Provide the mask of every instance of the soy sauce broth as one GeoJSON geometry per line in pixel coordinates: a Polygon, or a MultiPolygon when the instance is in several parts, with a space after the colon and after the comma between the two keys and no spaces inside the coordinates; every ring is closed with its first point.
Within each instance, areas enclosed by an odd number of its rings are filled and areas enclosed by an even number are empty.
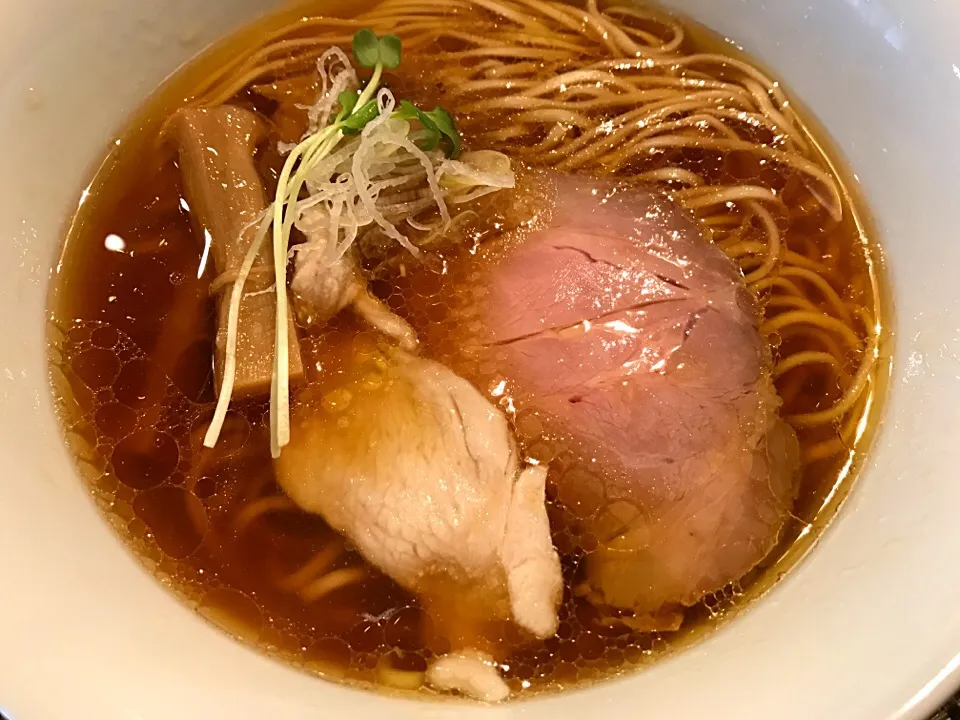
{"type": "MultiPolygon", "coordinates": [[[[64,430],[80,471],[103,514],[144,565],[196,611],[240,639],[307,672],[379,689],[426,692],[417,682],[432,657],[444,651],[442,639],[431,636],[430,621],[414,597],[368,566],[354,548],[319,519],[284,504],[270,461],[266,402],[236,405],[216,450],[203,450],[200,440],[214,405],[212,365],[215,304],[208,292],[214,274],[191,227],[176,157],[158,138],[160,126],[198,80],[213,72],[253,38],[262,37],[300,14],[348,15],[366,10],[367,4],[312,3],[267,18],[221,43],[177,74],[136,115],[95,176],[69,232],[50,300],[50,369],[64,430]],[[364,568],[366,576],[310,603],[297,593],[298,573],[320,553],[329,555],[328,572],[364,568]],[[248,523],[250,506],[272,508],[248,523]]],[[[851,452],[806,464],[799,499],[778,550],[748,577],[691,610],[681,631],[670,635],[637,632],[606,621],[598,610],[574,595],[582,555],[560,536],[565,586],[557,637],[523,646],[502,664],[513,690],[550,691],[621,674],[689,644],[761,595],[809,550],[848,492],[870,442],[882,404],[887,364],[881,362],[869,401],[862,408],[857,442],[851,452]]],[[[812,237],[850,254],[849,281],[873,297],[877,318],[886,319],[876,267],[862,261],[865,224],[849,219],[828,238],[812,237]]],[[[827,391],[821,377],[791,378],[786,413],[818,406],[827,391]]],[[[306,361],[331,334],[369,333],[349,317],[340,317],[328,329],[302,332],[301,349],[306,361]]],[[[425,354],[441,361],[454,354],[427,314],[408,318],[426,339],[425,354]]],[[[711,32],[687,21],[689,50],[730,53],[730,47],[711,32]]],[[[277,129],[256,157],[266,187],[274,185],[279,156],[272,148],[288,129],[277,129]]],[[[426,286],[391,288],[372,280],[394,307],[430,290],[426,286]]],[[[276,108],[245,90],[233,101],[267,115],[276,108]]],[[[808,448],[829,437],[830,431],[800,435],[808,448]]],[[[525,451],[543,439],[519,427],[525,451]]],[[[562,506],[551,500],[551,517],[563,515],[562,506]]]]}

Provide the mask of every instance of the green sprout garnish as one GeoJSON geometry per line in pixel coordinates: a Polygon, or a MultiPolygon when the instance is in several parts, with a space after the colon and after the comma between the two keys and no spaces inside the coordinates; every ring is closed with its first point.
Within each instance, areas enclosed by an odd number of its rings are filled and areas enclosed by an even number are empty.
{"type": "Polygon", "coordinates": [[[361,107],[353,109],[343,122],[342,132],[346,135],[353,135],[359,132],[370,122],[378,116],[379,112],[379,108],[376,100],[370,100],[361,107]]]}
{"type": "Polygon", "coordinates": [[[443,140],[445,146],[445,154],[455,160],[461,153],[461,140],[454,121],[452,117],[444,108],[438,107],[429,112],[425,112],[406,100],[401,100],[400,109],[394,113],[394,116],[402,119],[419,121],[423,128],[419,138],[421,148],[426,151],[435,150],[443,140]]]}
{"type": "Polygon", "coordinates": [[[355,91],[348,90],[341,92],[338,96],[338,102],[341,107],[341,112],[338,117],[342,119],[350,115],[353,111],[356,105],[359,94],[355,91]]]}
{"type": "MultiPolygon", "coordinates": [[[[393,69],[399,65],[401,58],[401,40],[393,35],[378,36],[370,27],[356,31],[352,41],[354,58],[360,67],[375,70],[365,92],[359,96],[356,92],[344,91],[337,97],[342,110],[338,118],[343,135],[353,135],[361,131],[365,125],[377,117],[378,109],[376,101],[370,98],[364,104],[359,101],[360,96],[372,97],[373,93],[367,95],[367,91],[378,84],[384,68],[393,69]]],[[[427,113],[406,100],[401,100],[393,118],[418,121],[423,128],[418,134],[418,143],[423,150],[432,151],[442,144],[446,156],[455,159],[461,154],[461,139],[452,116],[442,108],[438,107],[427,113]]]]}
{"type": "Polygon", "coordinates": [[[447,111],[441,107],[436,107],[429,115],[443,136],[443,138],[449,145],[446,151],[448,157],[455,159],[461,154],[461,139],[453,116],[447,111]]]}
{"type": "Polygon", "coordinates": [[[368,69],[373,68],[379,64],[389,69],[395,69],[401,62],[401,40],[394,35],[377,36],[374,31],[366,27],[356,32],[353,38],[353,50],[354,56],[360,66],[368,69]]]}

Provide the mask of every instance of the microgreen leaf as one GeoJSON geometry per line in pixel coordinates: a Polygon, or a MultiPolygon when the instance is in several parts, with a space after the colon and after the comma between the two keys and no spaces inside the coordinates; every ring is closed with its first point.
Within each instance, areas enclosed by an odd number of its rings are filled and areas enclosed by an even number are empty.
{"type": "Polygon", "coordinates": [[[373,68],[380,60],[380,44],[379,39],[372,29],[368,28],[364,28],[357,31],[353,37],[353,50],[354,56],[358,64],[364,68],[373,68]]]}
{"type": "Polygon", "coordinates": [[[396,35],[388,34],[379,38],[379,60],[386,68],[394,69],[401,63],[401,41],[396,35]]]}
{"type": "Polygon", "coordinates": [[[423,130],[416,139],[420,141],[421,148],[425,151],[432,151],[440,144],[441,135],[436,128],[425,125],[423,130]]]}
{"type": "Polygon", "coordinates": [[[407,100],[401,100],[398,110],[394,113],[396,117],[407,120],[418,120],[423,129],[419,138],[422,149],[428,151],[435,149],[443,139],[445,143],[445,154],[451,158],[457,158],[461,152],[461,139],[454,120],[451,114],[440,106],[429,112],[424,112],[407,100]]]}
{"type": "Polygon", "coordinates": [[[378,104],[376,100],[370,100],[360,107],[355,109],[349,117],[344,120],[342,130],[345,135],[353,135],[359,132],[366,125],[378,116],[379,112],[378,104]]]}
{"type": "Polygon", "coordinates": [[[356,106],[358,98],[358,93],[355,91],[347,90],[342,92],[338,96],[338,101],[341,107],[341,117],[345,118],[351,115],[356,106]]]}
{"type": "Polygon", "coordinates": [[[390,69],[394,69],[401,63],[401,41],[396,35],[387,35],[378,37],[374,31],[368,28],[363,28],[355,33],[353,40],[353,52],[358,65],[364,68],[373,68],[379,64],[390,69]]]}
{"type": "Polygon", "coordinates": [[[406,120],[417,119],[421,111],[408,100],[400,100],[399,107],[394,113],[397,118],[406,120]]]}
{"type": "Polygon", "coordinates": [[[409,101],[403,99],[400,103],[400,109],[394,114],[399,118],[407,120],[415,120],[419,121],[423,128],[421,146],[423,150],[428,151],[435,149],[439,144],[441,137],[440,131],[434,122],[429,116],[414,105],[409,101]]]}
{"type": "Polygon", "coordinates": [[[431,119],[439,131],[448,142],[449,146],[446,154],[451,158],[455,159],[461,154],[461,139],[454,120],[451,114],[441,107],[436,107],[434,110],[427,114],[431,119]]]}

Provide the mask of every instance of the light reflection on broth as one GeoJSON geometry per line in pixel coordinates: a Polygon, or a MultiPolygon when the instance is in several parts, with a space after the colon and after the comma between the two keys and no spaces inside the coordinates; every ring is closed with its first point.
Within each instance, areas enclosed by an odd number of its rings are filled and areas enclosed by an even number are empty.
{"type": "MultiPolygon", "coordinates": [[[[489,636],[470,640],[491,657],[515,696],[558,690],[628,672],[689,643],[763,593],[810,549],[853,483],[883,404],[887,366],[886,314],[864,209],[819,131],[780,87],[711,32],[655,11],[510,0],[493,2],[389,0],[377,6],[311,4],[267,18],[213,49],[174,77],[138,114],[91,184],[71,228],[51,302],[51,374],[68,441],[101,511],[147,566],[201,614],[234,636],[311,673],[381,690],[426,693],[429,667],[464,641],[436,587],[415,589],[394,570],[365,558],[363,540],[338,534],[284,482],[290,473],[271,459],[271,404],[255,392],[229,406],[215,449],[203,447],[215,409],[226,313],[210,283],[234,281],[216,268],[218,247],[197,240],[184,159],[169,143],[178,108],[240,107],[261,128],[250,171],[272,199],[284,161],[277,144],[297,142],[307,128],[307,112],[319,89],[314,61],[334,43],[346,48],[358,27],[396,33],[403,42],[403,63],[384,77],[393,93],[424,108],[442,105],[456,117],[467,150],[493,149],[510,157],[518,185],[458,204],[445,235],[426,229],[439,218],[433,206],[416,210],[405,230],[447,269],[441,276],[371,231],[356,240],[357,266],[375,301],[407,322],[420,340],[419,354],[472,383],[505,416],[525,462],[547,469],[547,513],[560,559],[564,591],[553,634],[538,640],[501,616],[479,624],[489,636]],[[697,265],[698,236],[685,256],[677,248],[693,226],[713,245],[703,256],[706,305],[695,321],[728,291],[761,307],[762,363],[799,442],[800,476],[791,507],[756,513],[775,530],[762,540],[774,549],[721,582],[699,581],[692,606],[678,595],[659,607],[629,610],[593,585],[610,578],[589,566],[643,524],[596,507],[591,488],[628,484],[639,474],[574,427],[513,366],[488,312],[513,259],[561,225],[581,222],[559,199],[569,194],[597,217],[647,197],[637,186],[655,191],[644,219],[632,219],[627,234],[659,221],[676,238],[674,266],[697,265]],[[733,263],[745,280],[723,280],[733,263]],[[614,519],[624,525],[609,537],[601,535],[614,519]]],[[[323,416],[323,443],[358,419],[366,397],[386,413],[392,398],[375,394],[400,384],[394,349],[357,309],[320,322],[294,300],[300,343],[292,345],[305,378],[293,393],[290,453],[310,454],[296,443],[323,416]]],[[[573,322],[557,335],[565,342],[610,326],[622,334],[643,332],[652,312],[573,322]]],[[[771,476],[790,473],[790,445],[754,428],[771,476]]],[[[655,276],[656,291],[669,294],[700,282],[696,266],[677,278],[655,276]]],[[[756,423],[776,423],[776,401],[757,381],[756,423]]],[[[261,273],[249,290],[272,300],[272,278],[261,273]]],[[[470,599],[457,590],[452,605],[469,614],[470,599]]],[[[250,217],[226,218],[247,233],[250,217]]],[[[553,366],[534,368],[534,376],[561,372],[553,366]]]]}

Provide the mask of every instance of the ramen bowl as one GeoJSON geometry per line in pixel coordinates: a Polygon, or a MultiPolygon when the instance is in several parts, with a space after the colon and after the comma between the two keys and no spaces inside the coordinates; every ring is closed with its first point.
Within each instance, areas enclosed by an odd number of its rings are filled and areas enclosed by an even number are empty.
{"type": "Polygon", "coordinates": [[[199,618],[143,569],[108,527],[91,502],[62,440],[51,398],[46,361],[45,308],[67,219],[85,198],[83,188],[95,163],[133,110],[161,80],[209,43],[270,8],[252,0],[146,2],[105,0],[83,6],[50,0],[10,1],[1,9],[0,79],[0,134],[6,150],[0,216],[5,242],[0,248],[0,393],[0,461],[5,481],[0,486],[0,709],[13,720],[72,717],[121,718],[281,717],[293,720],[345,712],[357,717],[434,718],[492,717],[573,718],[599,713],[611,718],[757,717],[862,719],[927,717],[960,681],[960,575],[954,571],[960,547],[960,525],[953,520],[960,503],[960,410],[960,293],[953,275],[960,264],[960,246],[952,240],[960,158],[960,58],[954,52],[960,9],[945,3],[921,5],[903,0],[780,0],[672,0],[664,4],[709,26],[774,70],[821,121],[852,170],[874,218],[892,290],[892,374],[884,417],[865,469],[835,520],[803,563],[757,603],[699,643],[625,678],[583,689],[492,708],[457,702],[425,702],[377,695],[318,680],[250,650],[199,618]]]}

